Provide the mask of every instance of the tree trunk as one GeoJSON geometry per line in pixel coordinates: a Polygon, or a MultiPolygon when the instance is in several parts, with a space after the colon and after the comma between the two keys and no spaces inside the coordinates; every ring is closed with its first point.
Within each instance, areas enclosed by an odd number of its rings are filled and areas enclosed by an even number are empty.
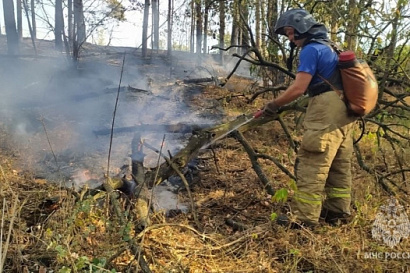
{"type": "Polygon", "coordinates": [[[152,18],[153,38],[152,49],[154,50],[158,50],[159,48],[159,1],[157,0],[152,0],[152,18]]]}
{"type": "Polygon", "coordinates": [[[392,75],[389,74],[393,71],[391,71],[391,66],[394,60],[395,48],[396,50],[398,36],[398,32],[399,22],[401,15],[403,7],[400,3],[397,7],[397,12],[394,13],[395,15],[392,21],[391,39],[388,48],[387,47],[385,69],[384,74],[379,87],[379,94],[378,96],[379,100],[383,98],[384,89],[385,89],[387,81],[387,78],[392,75]]]}
{"type": "Polygon", "coordinates": [[[208,38],[208,29],[209,11],[209,7],[207,4],[205,7],[204,17],[203,32],[203,47],[204,53],[208,53],[208,46],[207,42],[208,38]]]}
{"type": "Polygon", "coordinates": [[[330,39],[335,42],[339,42],[337,40],[337,33],[339,25],[339,20],[340,14],[338,10],[339,8],[343,3],[340,0],[328,3],[332,5],[331,11],[332,10],[331,14],[330,29],[330,39]]]}
{"type": "Polygon", "coordinates": [[[83,12],[83,4],[82,0],[74,0],[74,15],[73,42],[72,47],[73,53],[73,57],[74,61],[78,61],[79,55],[80,48],[82,44],[85,40],[85,30],[83,12]]]}
{"type": "Polygon", "coordinates": [[[196,53],[198,53],[200,55],[202,52],[202,9],[202,1],[200,0],[196,0],[196,7],[195,5],[196,13],[196,53]]]}
{"type": "Polygon", "coordinates": [[[31,19],[32,31],[32,35],[31,33],[32,39],[36,40],[35,39],[37,38],[36,35],[37,34],[36,29],[36,22],[35,5],[35,0],[31,0],[30,4],[31,6],[31,19]]]}
{"type": "MultiPolygon", "coordinates": [[[[245,24],[248,24],[249,16],[249,8],[247,2],[243,1],[245,2],[241,2],[241,5],[240,10],[244,20],[240,20],[240,26],[242,26],[245,24]]],[[[240,36],[240,45],[243,46],[249,46],[250,44],[250,33],[247,31],[242,27],[241,27],[240,36]]],[[[246,52],[247,49],[243,47],[242,50],[242,54],[246,52]]]]}
{"type": "Polygon", "coordinates": [[[20,40],[23,36],[23,32],[22,21],[23,23],[22,16],[22,1],[20,0],[16,0],[16,4],[17,26],[18,36],[20,40]]]}
{"type": "Polygon", "coordinates": [[[146,57],[147,56],[147,52],[148,28],[149,12],[150,2],[149,0],[145,0],[144,9],[143,22],[142,41],[142,57],[146,57]]]}
{"type": "Polygon", "coordinates": [[[16,27],[16,23],[14,15],[14,7],[13,0],[3,0],[3,6],[5,25],[7,40],[8,54],[11,55],[17,55],[19,52],[19,40],[17,31],[16,27]]]}
{"type": "Polygon", "coordinates": [[[86,29],[85,24],[84,13],[83,0],[75,0],[74,4],[75,14],[77,17],[76,23],[77,39],[78,44],[81,48],[81,46],[86,40],[86,29]]]}
{"type": "Polygon", "coordinates": [[[27,0],[23,0],[23,4],[25,13],[26,14],[27,22],[29,29],[31,39],[35,54],[37,57],[37,52],[35,40],[34,35],[29,16],[29,12],[28,7],[27,0]]]}
{"type": "MultiPolygon", "coordinates": [[[[219,20],[220,25],[219,32],[219,47],[221,48],[225,48],[225,40],[224,42],[225,34],[225,1],[223,0],[218,4],[220,4],[219,9],[219,20]]],[[[220,57],[221,65],[224,65],[224,51],[222,50],[220,50],[220,57]]]]}
{"type": "MultiPolygon", "coordinates": [[[[266,2],[265,0],[261,0],[260,8],[261,10],[261,18],[262,16],[261,22],[261,26],[262,30],[261,35],[266,34],[268,34],[268,27],[266,20],[265,21],[264,16],[266,9],[266,2]]],[[[265,38],[261,36],[261,51],[263,56],[267,59],[268,59],[267,41],[265,38]]]]}
{"type": "Polygon", "coordinates": [[[68,41],[70,45],[73,44],[73,8],[73,2],[72,0],[68,0],[67,3],[67,10],[68,16],[67,20],[68,30],[67,36],[68,34],[68,41]]]}
{"type": "Polygon", "coordinates": [[[167,30],[168,28],[167,39],[167,43],[168,57],[171,57],[172,51],[172,27],[173,15],[172,17],[173,11],[173,0],[168,0],[168,23],[167,30]]]}
{"type": "MultiPolygon", "coordinates": [[[[231,36],[231,46],[236,46],[239,45],[239,12],[238,1],[234,1],[233,5],[232,16],[233,18],[231,36]]],[[[230,50],[231,55],[232,53],[237,53],[237,49],[234,47],[230,50]]]]}
{"type": "Polygon", "coordinates": [[[62,50],[63,46],[63,42],[62,38],[63,32],[63,19],[62,0],[56,0],[55,9],[55,26],[54,30],[55,38],[55,48],[60,51],[62,50]]]}
{"type": "Polygon", "coordinates": [[[278,18],[278,4],[277,0],[266,0],[268,1],[267,5],[267,9],[266,14],[267,12],[266,19],[267,23],[268,21],[268,26],[269,32],[268,34],[272,37],[277,38],[277,36],[274,32],[275,25],[278,18]]]}
{"type": "Polygon", "coordinates": [[[190,52],[193,53],[194,53],[194,45],[195,35],[194,37],[195,31],[195,5],[194,7],[195,1],[193,0],[191,0],[191,22],[190,39],[190,52]]]}
{"type": "Polygon", "coordinates": [[[261,1],[259,0],[255,0],[255,39],[256,47],[260,52],[261,50],[261,20],[261,1]]]}
{"type": "Polygon", "coordinates": [[[359,22],[360,13],[360,9],[358,5],[357,0],[349,0],[349,14],[348,18],[349,18],[347,26],[347,31],[345,40],[348,49],[355,50],[356,48],[357,39],[356,35],[357,29],[359,22]]]}

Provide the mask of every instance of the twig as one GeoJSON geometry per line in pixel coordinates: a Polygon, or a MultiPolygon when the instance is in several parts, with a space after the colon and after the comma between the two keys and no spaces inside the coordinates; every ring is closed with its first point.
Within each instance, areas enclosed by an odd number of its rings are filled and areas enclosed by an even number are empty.
{"type": "Polygon", "coordinates": [[[262,90],[254,92],[252,96],[247,101],[249,104],[253,102],[259,95],[269,92],[275,92],[288,89],[286,85],[278,85],[278,86],[263,88],[262,90]]]}
{"type": "Polygon", "coordinates": [[[215,150],[211,147],[212,155],[213,153],[213,158],[218,175],[219,173],[220,175],[220,171],[216,156],[215,150]]]}
{"type": "Polygon", "coordinates": [[[112,151],[113,134],[115,121],[117,108],[118,108],[118,104],[120,92],[122,79],[124,67],[126,53],[124,52],[123,60],[122,65],[119,83],[117,92],[115,104],[112,121],[111,128],[110,139],[108,156],[107,169],[107,179],[109,176],[110,165],[111,149],[112,151]]]}
{"type": "MultiPolygon", "coordinates": [[[[2,256],[0,262],[0,273],[4,272],[3,271],[3,267],[5,262],[6,256],[8,249],[9,244],[11,235],[13,228],[15,218],[17,213],[16,214],[16,209],[18,205],[18,198],[19,197],[15,196],[15,201],[13,205],[12,212],[12,217],[10,221],[9,228],[7,236],[4,247],[5,248],[0,250],[1,252],[2,250],[2,256]]],[[[3,214],[4,216],[4,212],[3,210],[3,214]]]]}
{"type": "MultiPolygon", "coordinates": [[[[1,217],[0,237],[3,238],[4,222],[5,212],[5,208],[6,200],[7,199],[3,198],[2,219],[1,217]]],[[[3,240],[1,240],[0,243],[0,273],[3,271],[3,265],[1,261],[3,260],[3,240]]]]}
{"type": "Polygon", "coordinates": [[[59,166],[57,158],[55,153],[54,152],[50,139],[48,135],[48,133],[44,122],[44,118],[42,117],[41,116],[40,121],[41,123],[46,136],[47,141],[50,148],[52,154],[55,161],[55,162],[58,172],[60,171],[60,166],[59,166]]]}
{"type": "Polygon", "coordinates": [[[271,161],[280,169],[288,176],[292,179],[296,181],[296,177],[287,169],[275,158],[271,156],[263,154],[258,154],[256,155],[258,158],[267,159],[271,161]]]}
{"type": "Polygon", "coordinates": [[[115,253],[108,258],[106,262],[106,266],[111,264],[111,262],[121,255],[124,252],[129,248],[125,246],[123,247],[122,247],[115,253]]]}

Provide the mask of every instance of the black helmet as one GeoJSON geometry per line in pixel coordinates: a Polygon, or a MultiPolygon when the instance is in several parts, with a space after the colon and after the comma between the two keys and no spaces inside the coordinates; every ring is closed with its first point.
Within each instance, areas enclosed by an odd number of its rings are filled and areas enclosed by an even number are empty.
{"type": "Polygon", "coordinates": [[[277,22],[275,26],[275,33],[277,34],[286,35],[284,29],[286,27],[293,27],[299,34],[303,34],[309,31],[313,26],[318,25],[322,25],[315,21],[315,20],[310,13],[303,9],[293,9],[287,11],[281,15],[277,22]]]}

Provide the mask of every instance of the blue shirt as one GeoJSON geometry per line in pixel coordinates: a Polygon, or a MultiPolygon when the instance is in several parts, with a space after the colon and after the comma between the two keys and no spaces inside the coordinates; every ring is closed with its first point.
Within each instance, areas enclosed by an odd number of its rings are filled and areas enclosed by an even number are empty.
{"type": "Polygon", "coordinates": [[[336,68],[338,61],[338,56],[336,52],[332,50],[330,46],[314,42],[311,42],[302,48],[299,57],[299,65],[296,72],[305,72],[311,74],[313,77],[309,85],[310,86],[323,81],[316,75],[319,74],[326,79],[330,77],[336,68]]]}

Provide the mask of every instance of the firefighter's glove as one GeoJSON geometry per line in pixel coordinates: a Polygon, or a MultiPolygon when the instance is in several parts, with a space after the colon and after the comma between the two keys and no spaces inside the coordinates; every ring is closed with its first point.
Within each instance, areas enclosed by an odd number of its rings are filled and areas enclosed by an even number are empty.
{"type": "Polygon", "coordinates": [[[263,111],[265,116],[273,116],[278,112],[279,106],[274,102],[276,101],[273,101],[268,103],[264,106],[263,111]]]}

